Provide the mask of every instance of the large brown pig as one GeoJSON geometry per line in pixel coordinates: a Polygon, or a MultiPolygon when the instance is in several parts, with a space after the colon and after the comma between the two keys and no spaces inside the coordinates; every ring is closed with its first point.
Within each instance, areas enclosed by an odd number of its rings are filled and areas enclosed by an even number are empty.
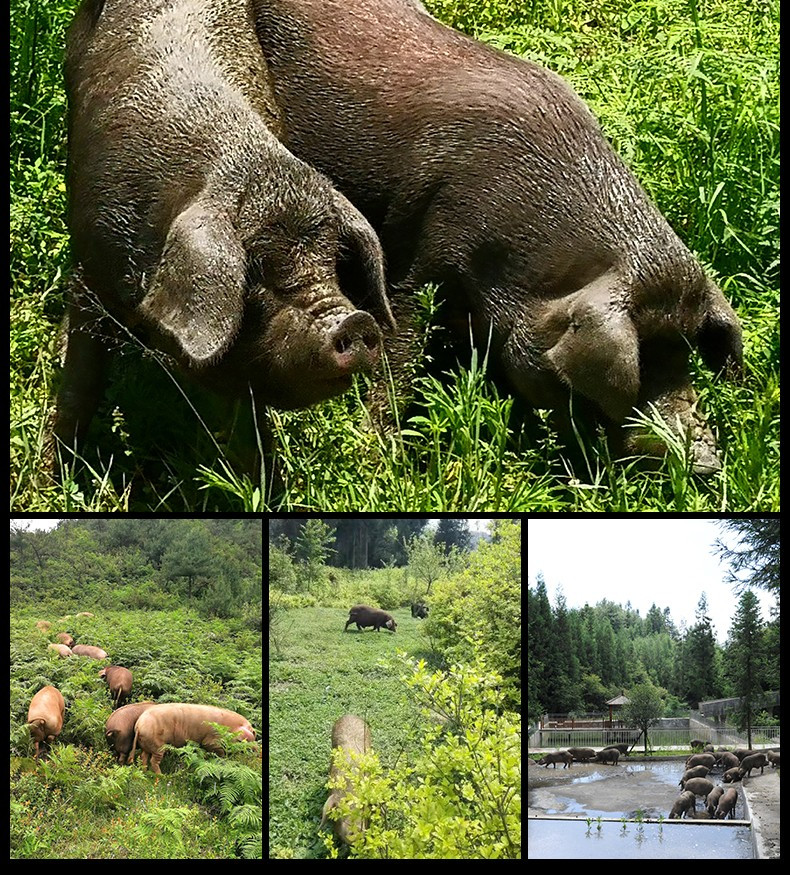
{"type": "Polygon", "coordinates": [[[126,705],[117,709],[106,722],[106,737],[117,753],[119,764],[132,761],[129,755],[132,749],[136,722],[141,714],[156,703],[149,701],[126,705]]]}
{"type": "Polygon", "coordinates": [[[397,625],[393,617],[388,613],[380,609],[361,604],[353,606],[350,610],[349,617],[344,628],[345,632],[351,623],[356,623],[358,630],[361,632],[363,627],[373,626],[378,632],[381,627],[388,628],[390,631],[395,632],[397,625]]]}
{"type": "Polygon", "coordinates": [[[123,697],[124,701],[130,694],[133,681],[132,673],[128,669],[118,666],[107,666],[100,671],[98,676],[105,679],[107,681],[115,708],[123,697]]]}
{"type": "Polygon", "coordinates": [[[634,407],[649,413],[651,402],[673,430],[693,435],[690,451],[695,470],[705,474],[720,469],[713,436],[699,414],[689,378],[688,353],[695,345],[714,370],[741,363],[741,329],[734,311],[607,142],[589,109],[560,77],[532,62],[479,43],[432,20],[418,0],[254,0],[256,27],[274,82],[274,95],[284,115],[284,144],[296,155],[330,177],[378,231],[387,259],[387,271],[401,332],[389,345],[394,387],[407,385],[404,370],[416,358],[407,333],[415,292],[426,283],[438,283],[452,346],[467,343],[470,325],[476,340],[519,396],[533,406],[568,412],[570,394],[584,397],[629,452],[663,454],[649,435],[622,426],[634,407]]]}
{"type": "MultiPolygon", "coordinates": [[[[371,749],[370,729],[365,721],[354,715],[344,715],[335,722],[332,733],[332,747],[363,754],[371,749]]],[[[346,768],[340,769],[333,762],[330,767],[330,779],[346,775],[345,787],[332,788],[323,809],[320,826],[323,826],[330,811],[336,808],[342,797],[353,790],[352,774],[354,770],[354,764],[346,754],[346,768]]],[[[355,823],[351,816],[334,821],[334,833],[339,841],[348,844],[353,840],[354,834],[359,828],[359,823],[355,823]]]]}
{"type": "Polygon", "coordinates": [[[72,652],[70,648],[64,644],[49,644],[49,649],[55,650],[62,657],[68,657],[72,655],[72,652]]]}
{"type": "Polygon", "coordinates": [[[79,644],[72,648],[72,654],[79,655],[99,660],[108,658],[107,653],[101,648],[93,646],[79,644]]]}
{"type": "Polygon", "coordinates": [[[74,638],[68,633],[64,632],[60,632],[56,637],[60,643],[70,648],[74,643],[74,638]]]}
{"type": "Polygon", "coordinates": [[[217,722],[237,731],[243,740],[255,741],[255,733],[247,719],[235,712],[211,706],[176,703],[155,705],[145,711],[137,721],[132,749],[129,760],[133,761],[138,743],[142,751],[142,765],[145,770],[150,754],[152,771],[161,775],[159,764],[164,756],[163,745],[168,744],[178,747],[184,746],[187,741],[195,741],[210,752],[221,753],[222,748],[218,741],[216,730],[209,724],[217,722]]]}
{"type": "Polygon", "coordinates": [[[31,735],[35,743],[35,758],[38,759],[39,753],[39,744],[43,741],[52,742],[62,729],[65,706],[62,694],[54,686],[45,686],[35,694],[30,703],[27,720],[31,735]]]}

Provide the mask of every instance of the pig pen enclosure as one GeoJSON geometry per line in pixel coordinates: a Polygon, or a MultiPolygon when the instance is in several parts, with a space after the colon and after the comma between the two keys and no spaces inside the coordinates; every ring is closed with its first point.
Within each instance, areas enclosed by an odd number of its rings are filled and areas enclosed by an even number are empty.
{"type": "MultiPolygon", "coordinates": [[[[645,762],[630,760],[617,766],[575,763],[572,768],[529,768],[528,821],[529,858],[555,858],[559,856],[571,858],[658,858],[747,859],[754,857],[744,791],[740,784],[733,785],[738,792],[734,821],[692,820],[665,820],[679,792],[678,783],[684,769],[683,761],[645,762]]],[[[702,800],[696,799],[698,815],[704,808],[702,800]]]]}

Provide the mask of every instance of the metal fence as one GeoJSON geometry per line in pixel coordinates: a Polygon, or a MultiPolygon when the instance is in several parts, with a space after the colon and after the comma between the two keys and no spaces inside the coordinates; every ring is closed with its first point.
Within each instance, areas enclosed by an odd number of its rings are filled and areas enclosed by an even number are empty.
{"type": "MultiPolygon", "coordinates": [[[[635,749],[643,749],[644,741],[638,730],[630,729],[536,729],[529,737],[528,748],[602,747],[609,744],[627,743],[631,744],[639,738],[635,749]]],[[[691,739],[698,739],[716,746],[746,746],[746,737],[733,727],[706,728],[699,725],[695,728],[669,728],[653,727],[648,730],[649,746],[654,749],[663,748],[689,748],[691,739]]],[[[756,748],[764,746],[778,746],[780,726],[752,727],[752,745],[756,748]]]]}

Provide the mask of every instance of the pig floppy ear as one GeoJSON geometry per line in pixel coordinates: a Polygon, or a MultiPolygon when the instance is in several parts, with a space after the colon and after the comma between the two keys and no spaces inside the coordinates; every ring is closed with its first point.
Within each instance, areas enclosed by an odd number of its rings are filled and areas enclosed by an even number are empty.
{"type": "Polygon", "coordinates": [[[219,358],[230,346],[240,326],[242,316],[245,281],[245,256],[228,216],[208,209],[198,200],[180,213],[171,224],[159,263],[147,293],[140,306],[142,313],[156,325],[157,329],[174,341],[191,366],[199,367],[219,358]]]}
{"type": "Polygon", "coordinates": [[[538,333],[545,357],[554,372],[566,385],[598,404],[605,414],[615,422],[622,422],[637,402],[640,382],[638,335],[628,313],[620,303],[615,275],[611,271],[598,278],[574,294],[550,303],[538,322],[538,333]]]}
{"type": "Polygon", "coordinates": [[[374,230],[360,212],[339,192],[333,189],[333,199],[339,221],[339,236],[342,249],[340,257],[342,262],[352,262],[347,265],[353,274],[349,279],[354,287],[361,289],[353,302],[359,307],[368,310],[376,316],[379,322],[393,328],[397,327],[386,294],[386,285],[384,273],[384,257],[380,242],[374,230]],[[349,253],[353,259],[348,258],[349,253]]]}
{"type": "Polygon", "coordinates": [[[706,364],[715,371],[725,369],[730,374],[734,374],[742,370],[742,335],[739,320],[719,288],[711,281],[707,279],[704,317],[697,335],[697,341],[701,355],[706,364]]]}

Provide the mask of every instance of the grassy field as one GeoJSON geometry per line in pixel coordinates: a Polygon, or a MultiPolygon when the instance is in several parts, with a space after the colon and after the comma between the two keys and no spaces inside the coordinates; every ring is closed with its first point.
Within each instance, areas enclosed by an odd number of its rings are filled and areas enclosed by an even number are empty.
{"type": "Polygon", "coordinates": [[[269,744],[269,819],[271,848],[298,848],[298,856],[323,856],[323,848],[317,839],[318,826],[327,792],[324,788],[328,773],[333,723],[347,712],[365,718],[371,728],[373,746],[385,764],[394,764],[401,750],[409,747],[409,726],[417,717],[396,669],[379,666],[377,661],[394,656],[396,648],[418,658],[426,655],[426,641],[420,636],[421,621],[412,618],[408,609],[390,611],[398,624],[396,633],[366,629],[360,633],[353,624],[344,635],[343,630],[349,612],[340,608],[302,608],[287,612],[283,657],[270,659],[269,744]]]}

